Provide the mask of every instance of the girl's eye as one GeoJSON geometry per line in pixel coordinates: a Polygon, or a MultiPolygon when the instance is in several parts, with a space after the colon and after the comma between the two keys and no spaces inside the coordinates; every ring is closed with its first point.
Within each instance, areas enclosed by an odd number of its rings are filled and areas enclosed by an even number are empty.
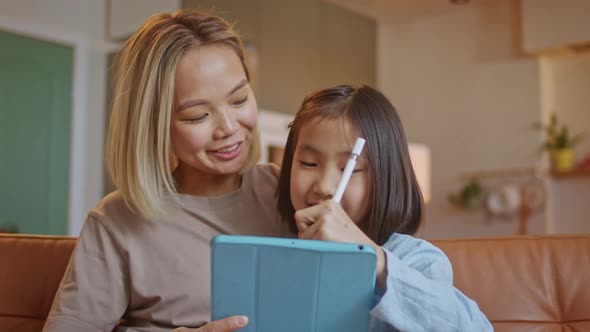
{"type": "Polygon", "coordinates": [[[195,118],[188,119],[184,120],[183,121],[190,124],[191,123],[201,122],[202,121],[206,119],[209,115],[210,114],[206,113],[202,115],[195,118]]]}
{"type": "Polygon", "coordinates": [[[247,99],[248,101],[248,96],[245,96],[244,98],[234,102],[233,105],[236,106],[241,106],[246,103],[247,99]]]}
{"type": "Polygon", "coordinates": [[[313,168],[311,167],[316,167],[317,165],[317,164],[310,162],[303,161],[299,161],[302,166],[304,167],[313,168]]]}

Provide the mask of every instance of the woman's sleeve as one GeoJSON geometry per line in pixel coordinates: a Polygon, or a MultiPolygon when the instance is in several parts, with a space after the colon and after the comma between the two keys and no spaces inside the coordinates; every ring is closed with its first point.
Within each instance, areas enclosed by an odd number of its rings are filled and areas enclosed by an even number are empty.
{"type": "MultiPolygon", "coordinates": [[[[386,255],[388,276],[386,290],[376,290],[376,305],[371,312],[372,317],[379,322],[373,326],[388,325],[400,331],[493,331],[491,324],[475,302],[470,299],[453,286],[453,275],[451,263],[442,251],[426,241],[403,235],[395,235],[382,247],[386,255]]],[[[374,331],[391,329],[385,328],[372,330],[374,331]]]]}
{"type": "Polygon", "coordinates": [[[111,331],[123,315],[128,305],[130,296],[128,287],[127,262],[128,257],[117,243],[111,232],[98,220],[90,215],[87,219],[58,290],[43,330],[44,332],[97,331],[111,331]]]}

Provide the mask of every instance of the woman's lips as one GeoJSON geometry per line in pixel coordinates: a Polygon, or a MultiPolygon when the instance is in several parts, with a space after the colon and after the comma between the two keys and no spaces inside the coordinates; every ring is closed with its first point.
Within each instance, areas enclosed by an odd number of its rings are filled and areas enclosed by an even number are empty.
{"type": "Polygon", "coordinates": [[[230,160],[234,159],[240,155],[242,142],[239,142],[232,145],[223,148],[218,150],[210,151],[218,158],[224,160],[230,160]]]}

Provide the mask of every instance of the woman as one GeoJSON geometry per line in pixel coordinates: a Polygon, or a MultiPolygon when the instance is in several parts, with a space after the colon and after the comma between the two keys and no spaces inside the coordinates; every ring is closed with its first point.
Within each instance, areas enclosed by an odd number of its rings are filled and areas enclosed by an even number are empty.
{"type": "Polygon", "coordinates": [[[109,171],[119,190],[107,196],[90,212],[49,314],[44,331],[112,331],[152,331],[233,331],[247,324],[246,317],[234,317],[204,325],[210,316],[210,239],[219,233],[270,236],[293,236],[280,218],[273,202],[279,170],[268,165],[254,165],[258,158],[257,107],[249,82],[241,41],[230,25],[220,18],[206,13],[182,10],[172,15],[162,14],[151,17],[125,44],[119,57],[116,90],[107,143],[107,159],[109,171]]]}

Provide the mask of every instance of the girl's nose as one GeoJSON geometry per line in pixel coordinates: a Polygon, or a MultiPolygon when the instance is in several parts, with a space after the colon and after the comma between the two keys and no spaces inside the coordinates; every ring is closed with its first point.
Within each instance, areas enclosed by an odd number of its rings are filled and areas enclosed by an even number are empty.
{"type": "Polygon", "coordinates": [[[237,132],[239,128],[236,117],[231,110],[222,109],[218,113],[216,128],[214,134],[216,139],[222,139],[231,136],[237,132]]]}
{"type": "Polygon", "coordinates": [[[324,172],[320,173],[320,175],[316,180],[314,187],[314,191],[316,195],[323,200],[331,199],[333,195],[336,190],[338,182],[340,178],[340,172],[330,171],[328,172],[324,172]]]}

